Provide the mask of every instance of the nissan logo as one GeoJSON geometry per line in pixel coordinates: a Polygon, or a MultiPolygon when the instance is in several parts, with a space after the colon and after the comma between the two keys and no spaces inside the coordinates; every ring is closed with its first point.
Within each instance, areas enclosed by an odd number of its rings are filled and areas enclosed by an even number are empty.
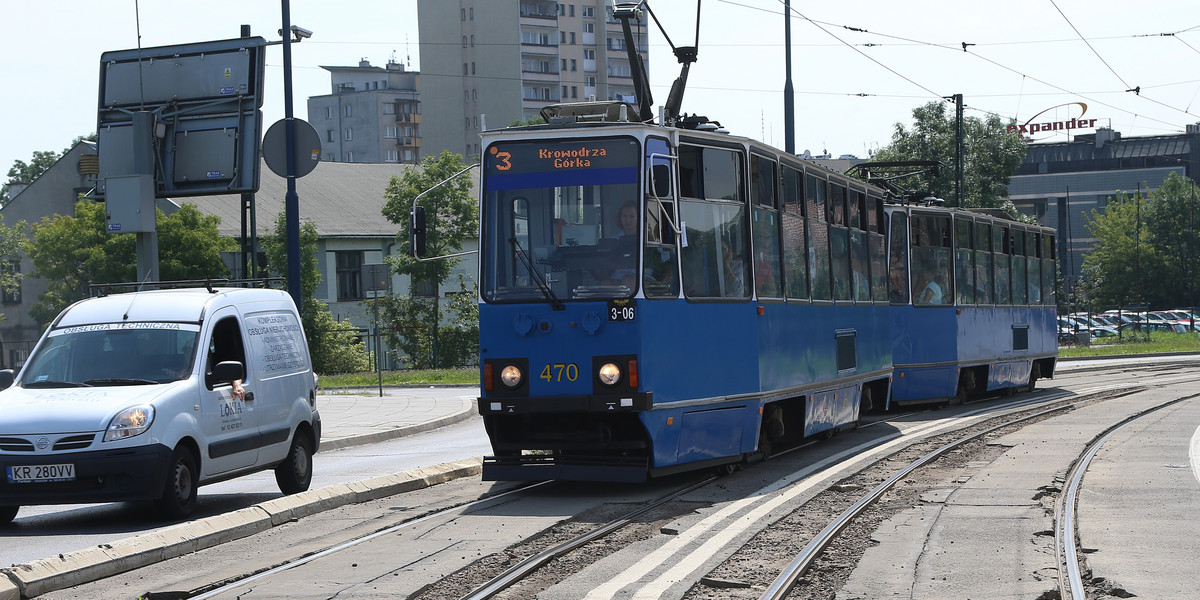
{"type": "Polygon", "coordinates": [[[36,439],[36,445],[39,450],[45,450],[50,444],[48,437],[43,436],[36,439]]]}

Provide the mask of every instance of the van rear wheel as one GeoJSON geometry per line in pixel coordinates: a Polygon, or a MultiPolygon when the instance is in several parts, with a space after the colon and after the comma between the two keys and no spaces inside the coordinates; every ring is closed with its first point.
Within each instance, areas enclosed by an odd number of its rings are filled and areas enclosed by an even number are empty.
{"type": "Polygon", "coordinates": [[[4,525],[10,523],[14,520],[20,506],[0,506],[0,525],[4,525]]]}
{"type": "Polygon", "coordinates": [[[275,468],[275,474],[278,486],[284,494],[293,494],[305,491],[310,487],[312,472],[312,457],[311,444],[307,436],[301,431],[297,431],[293,438],[287,458],[275,468]]]}
{"type": "Polygon", "coordinates": [[[196,460],[193,454],[188,448],[182,446],[175,449],[172,456],[166,479],[162,496],[155,502],[157,510],[164,518],[175,520],[186,518],[193,512],[196,506],[199,473],[196,464],[196,460]]]}

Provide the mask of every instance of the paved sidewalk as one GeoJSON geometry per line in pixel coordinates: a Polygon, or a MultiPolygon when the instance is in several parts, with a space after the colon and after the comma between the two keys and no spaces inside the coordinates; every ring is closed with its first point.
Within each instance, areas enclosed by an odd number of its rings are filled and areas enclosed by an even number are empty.
{"type": "Polygon", "coordinates": [[[381,398],[378,388],[365,388],[322,390],[317,399],[317,406],[322,419],[321,451],[381,441],[430,430],[468,419],[477,413],[476,402],[479,392],[478,387],[385,387],[381,398]]]}

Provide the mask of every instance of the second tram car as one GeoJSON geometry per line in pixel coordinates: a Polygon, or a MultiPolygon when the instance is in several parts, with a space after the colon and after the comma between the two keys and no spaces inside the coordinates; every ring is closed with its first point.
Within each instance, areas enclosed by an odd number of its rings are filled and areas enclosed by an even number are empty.
{"type": "Polygon", "coordinates": [[[889,200],[886,191],[754,141],[720,132],[628,122],[623,116],[637,109],[618,102],[547,108],[548,125],[485,132],[482,137],[480,268],[481,413],[495,453],[484,462],[483,479],[636,481],[682,470],[732,466],[781,444],[855,425],[864,411],[897,403],[952,401],[986,390],[1032,387],[1036,378],[1053,376],[1056,353],[1052,230],[983,213],[889,200]]]}

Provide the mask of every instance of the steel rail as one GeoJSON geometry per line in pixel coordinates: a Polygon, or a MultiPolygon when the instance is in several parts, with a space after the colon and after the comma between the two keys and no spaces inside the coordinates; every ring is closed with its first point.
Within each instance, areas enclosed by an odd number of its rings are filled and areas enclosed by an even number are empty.
{"type": "Polygon", "coordinates": [[[374,532],[327,549],[252,575],[208,589],[201,588],[202,594],[188,596],[188,600],[206,600],[215,596],[248,584],[261,578],[276,574],[308,563],[402,529],[444,516],[453,512],[483,504],[549,484],[554,482],[537,482],[464,504],[445,509],[374,532]]]}
{"type": "Polygon", "coordinates": [[[1078,492],[1091,461],[1103,445],[1117,433],[1129,425],[1146,416],[1175,404],[1200,396],[1198,394],[1175,399],[1132,415],[1109,428],[1090,443],[1072,466],[1067,477],[1068,484],[1065,493],[1060,494],[1056,502],[1055,519],[1056,553],[1060,574],[1059,581],[1060,597],[1064,600],[1087,600],[1080,563],[1076,530],[1075,514],[1077,510],[1078,492]]]}
{"type": "Polygon", "coordinates": [[[792,562],[786,567],[761,596],[760,600],[781,600],[786,597],[797,581],[808,569],[812,563],[829,544],[845,527],[898,482],[914,471],[953,449],[1006,427],[1051,414],[1075,408],[1076,404],[1067,404],[1003,423],[945,445],[921,457],[877,486],[827,526],[807,544],[792,562]]]}
{"type": "Polygon", "coordinates": [[[492,597],[526,577],[553,559],[576,549],[594,540],[605,536],[626,526],[634,519],[666,504],[680,497],[715,481],[717,477],[709,477],[683,489],[669,494],[606,524],[559,544],[553,546],[520,562],[464,597],[460,600],[485,600],[492,597]]]}

